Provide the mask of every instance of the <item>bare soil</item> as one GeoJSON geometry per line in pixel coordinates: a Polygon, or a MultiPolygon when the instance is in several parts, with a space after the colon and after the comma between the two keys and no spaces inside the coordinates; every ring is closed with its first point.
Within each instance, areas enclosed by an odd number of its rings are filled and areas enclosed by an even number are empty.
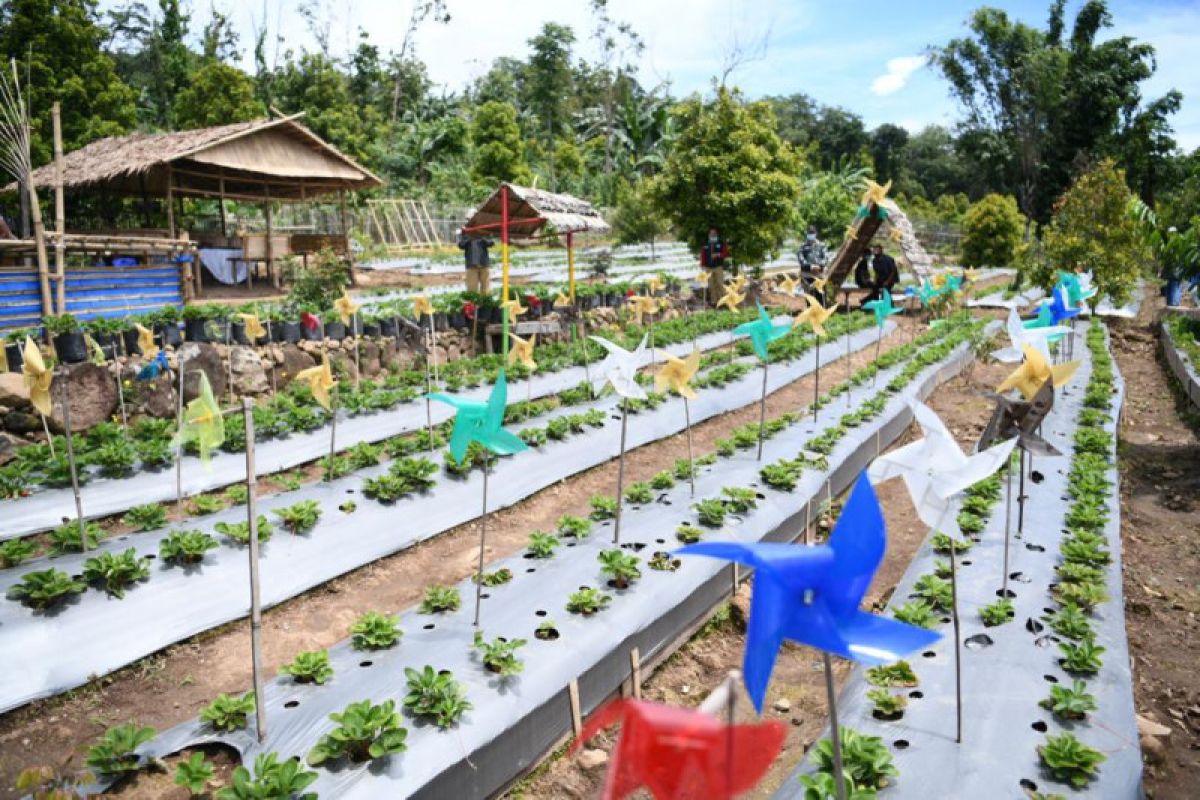
{"type": "MultiPolygon", "coordinates": [[[[23,767],[60,764],[70,755],[80,764],[89,744],[109,726],[133,720],[162,730],[193,717],[219,693],[244,692],[250,683],[248,623],[239,621],[190,639],[61,696],[30,704],[0,717],[0,798],[15,797],[14,780],[23,767]]],[[[353,621],[367,610],[389,611],[417,604],[426,584],[453,584],[473,574],[478,536],[477,524],[464,525],[416,547],[364,567],[263,613],[263,659],[269,675],[300,651],[326,648],[345,638],[353,621]]],[[[552,530],[561,514],[587,515],[590,495],[613,492],[617,467],[616,460],[563,481],[489,518],[487,560],[491,561],[521,552],[532,530],[552,530]]],[[[627,481],[645,480],[686,455],[686,438],[681,434],[626,453],[627,481]]],[[[735,427],[759,419],[757,403],[693,427],[693,440],[698,454],[713,450],[715,439],[728,437],[735,427]]],[[[806,405],[814,393],[811,375],[768,397],[768,413],[774,415],[806,405]]],[[[821,377],[823,387],[843,379],[873,359],[873,347],[855,354],[848,367],[843,354],[827,353],[821,377]]],[[[883,340],[884,351],[908,342],[910,335],[904,328],[883,340]]]]}

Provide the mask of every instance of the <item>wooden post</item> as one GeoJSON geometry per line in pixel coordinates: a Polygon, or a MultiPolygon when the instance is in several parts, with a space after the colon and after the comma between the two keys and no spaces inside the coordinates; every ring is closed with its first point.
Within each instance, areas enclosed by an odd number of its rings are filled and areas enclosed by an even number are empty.
{"type": "Polygon", "coordinates": [[[57,102],[52,105],[53,142],[55,165],[55,226],[56,232],[55,255],[55,272],[57,295],[57,308],[60,315],[67,312],[66,297],[65,253],[65,213],[63,149],[61,122],[61,105],[57,102]]]}
{"type": "Polygon", "coordinates": [[[642,700],[641,684],[642,680],[641,672],[640,653],[639,648],[635,647],[631,649],[629,656],[631,668],[631,696],[635,699],[642,700]]]}
{"type": "Polygon", "coordinates": [[[582,732],[582,722],[581,707],[577,680],[573,678],[568,685],[568,689],[574,736],[578,737],[582,732]]]}
{"type": "Polygon", "coordinates": [[[255,437],[253,417],[253,400],[243,396],[243,412],[246,436],[246,472],[250,590],[252,678],[256,710],[256,737],[261,744],[266,737],[265,702],[261,662],[261,611],[259,569],[259,547],[257,526],[255,444],[255,437]]]}
{"type": "Polygon", "coordinates": [[[270,193],[269,184],[264,184],[264,192],[266,199],[264,210],[266,230],[266,241],[265,252],[268,270],[271,277],[273,286],[277,289],[281,286],[278,275],[274,269],[273,260],[273,251],[272,234],[273,228],[272,205],[270,198],[270,193]]]}
{"type": "Polygon", "coordinates": [[[339,191],[339,211],[341,231],[345,241],[347,268],[351,286],[357,285],[353,270],[353,251],[351,245],[345,190],[343,189],[339,191]]]}
{"type": "Polygon", "coordinates": [[[49,270],[44,227],[38,199],[31,172],[26,177],[27,196],[31,214],[36,253],[43,316],[50,316],[54,314],[52,297],[49,285],[49,270]]]}
{"type": "Polygon", "coordinates": [[[502,292],[501,296],[503,329],[502,334],[502,354],[507,358],[509,344],[508,337],[510,321],[507,303],[509,299],[509,220],[508,184],[501,184],[501,205],[502,273],[502,292]]]}
{"type": "Polygon", "coordinates": [[[568,262],[569,297],[572,306],[576,301],[575,266],[573,244],[573,231],[568,231],[566,235],[568,262]]]}
{"type": "Polygon", "coordinates": [[[175,239],[177,235],[174,210],[174,174],[172,165],[168,164],[167,169],[166,204],[166,212],[169,236],[170,239],[175,239]]]}
{"type": "Polygon", "coordinates": [[[222,169],[222,174],[219,180],[219,190],[220,196],[218,200],[219,206],[220,221],[222,237],[228,238],[227,227],[226,211],[224,203],[225,196],[225,183],[222,169]]]}

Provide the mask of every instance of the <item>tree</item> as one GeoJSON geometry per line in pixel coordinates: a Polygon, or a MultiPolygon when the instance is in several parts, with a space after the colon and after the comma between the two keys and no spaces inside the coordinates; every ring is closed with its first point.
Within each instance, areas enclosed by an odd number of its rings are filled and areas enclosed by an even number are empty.
{"type": "Polygon", "coordinates": [[[1130,211],[1132,196],[1125,182],[1125,175],[1111,159],[1105,159],[1080,175],[1055,205],[1053,217],[1044,237],[1046,260],[1035,265],[1032,279],[1044,287],[1054,283],[1057,269],[1071,269],[1080,266],[1091,270],[1098,295],[1109,295],[1117,305],[1127,301],[1149,257],[1138,223],[1130,211]]]}
{"type": "Polygon", "coordinates": [[[618,244],[633,244],[650,243],[653,258],[655,240],[664,236],[669,232],[669,226],[654,204],[654,191],[649,180],[641,182],[632,190],[625,193],[613,216],[613,230],[618,244]]]}
{"type": "Polygon", "coordinates": [[[223,63],[214,58],[208,58],[193,72],[186,87],[178,94],[176,106],[176,126],[180,129],[198,128],[251,120],[265,115],[265,110],[255,96],[255,87],[253,79],[235,67],[223,63]]]}
{"type": "Polygon", "coordinates": [[[381,115],[374,107],[358,108],[350,92],[350,78],[331,60],[322,54],[305,52],[296,60],[289,56],[287,62],[271,78],[273,101],[278,108],[289,113],[305,111],[305,125],[353,158],[369,165],[374,163],[378,142],[385,140],[381,115]]]}
{"type": "Polygon", "coordinates": [[[931,124],[910,137],[900,154],[894,188],[896,192],[932,199],[948,193],[966,192],[979,184],[990,185],[985,177],[982,182],[979,175],[972,176],[951,133],[943,127],[931,124]]]}
{"type": "Polygon", "coordinates": [[[962,243],[962,264],[968,267],[1005,267],[1014,261],[1020,246],[1023,228],[1023,220],[1014,198],[993,193],[986,196],[970,207],[965,216],[962,243]]]}
{"type": "Polygon", "coordinates": [[[516,110],[512,105],[496,101],[489,101],[478,109],[471,124],[471,137],[475,150],[475,157],[471,172],[480,180],[494,182],[528,183],[530,179],[529,167],[524,161],[521,134],[516,119],[516,110]]]}
{"type": "Polygon", "coordinates": [[[822,168],[830,168],[836,164],[856,161],[864,154],[870,141],[861,118],[855,114],[839,107],[824,106],[821,110],[816,120],[813,131],[813,139],[816,143],[818,163],[822,168]]]}
{"type": "Polygon", "coordinates": [[[125,133],[136,124],[136,94],[119,78],[112,59],[105,51],[106,32],[98,23],[93,0],[9,0],[0,4],[0,53],[15,57],[23,91],[32,111],[31,154],[34,165],[48,162],[52,155],[51,109],[54,102],[61,102],[64,146],[68,152],[99,138],[125,133]]]}
{"type": "Polygon", "coordinates": [[[908,131],[902,127],[885,122],[871,131],[869,148],[874,165],[876,180],[881,183],[894,179],[901,165],[901,156],[909,138],[908,131]]]}
{"type": "Polygon", "coordinates": [[[576,36],[570,27],[552,22],[546,22],[538,35],[530,39],[528,43],[532,50],[525,72],[526,101],[539,118],[545,142],[551,142],[565,131],[569,119],[568,102],[572,95],[571,49],[576,36]]]}
{"type": "Polygon", "coordinates": [[[821,239],[827,242],[840,241],[847,225],[852,222],[858,207],[858,199],[868,173],[865,168],[843,165],[839,168],[828,171],[809,171],[803,181],[801,195],[797,206],[798,220],[801,227],[815,226],[821,239]]]}
{"type": "Polygon", "coordinates": [[[744,265],[761,263],[769,253],[778,248],[793,227],[800,186],[796,176],[801,164],[791,149],[775,134],[775,119],[767,103],[748,104],[725,88],[718,88],[716,100],[705,104],[693,99],[680,104],[675,111],[679,138],[661,173],[654,181],[656,206],[694,251],[701,247],[711,226],[718,227],[730,249],[734,263],[744,265]]]}

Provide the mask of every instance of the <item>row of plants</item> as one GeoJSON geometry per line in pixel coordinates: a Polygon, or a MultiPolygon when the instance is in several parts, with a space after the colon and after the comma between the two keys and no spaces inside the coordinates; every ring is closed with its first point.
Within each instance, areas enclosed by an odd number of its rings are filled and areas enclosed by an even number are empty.
{"type": "Polygon", "coordinates": [[[1164,324],[1170,332],[1172,338],[1181,353],[1191,364],[1193,370],[1200,373],[1200,320],[1184,314],[1169,314],[1164,319],[1164,324]]]}

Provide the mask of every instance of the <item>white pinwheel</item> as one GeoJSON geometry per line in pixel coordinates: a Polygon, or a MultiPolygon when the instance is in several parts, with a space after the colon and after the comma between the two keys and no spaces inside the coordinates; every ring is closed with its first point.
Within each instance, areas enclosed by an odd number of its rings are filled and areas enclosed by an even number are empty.
{"type": "Polygon", "coordinates": [[[645,360],[645,349],[648,337],[643,337],[637,348],[631,352],[602,337],[594,336],[589,337],[603,347],[609,353],[598,369],[600,377],[594,381],[596,390],[601,390],[606,383],[611,385],[618,397],[634,399],[644,399],[648,396],[645,391],[636,381],[636,373],[645,360]]]}
{"type": "Polygon", "coordinates": [[[1026,345],[1036,348],[1049,362],[1050,358],[1048,343],[1052,338],[1056,339],[1071,332],[1069,328],[1061,325],[1029,328],[1025,327],[1016,309],[1012,308],[1006,322],[1006,330],[1011,343],[1010,347],[992,351],[991,356],[997,360],[1006,363],[1017,363],[1023,359],[1023,349],[1026,345]]]}
{"type": "Polygon", "coordinates": [[[924,434],[923,438],[877,458],[867,470],[873,485],[895,477],[902,477],[920,519],[931,528],[939,528],[947,522],[951,502],[956,494],[990,475],[1004,465],[1017,441],[1015,437],[968,457],[964,453],[936,413],[919,401],[910,400],[909,405],[924,434]]]}

